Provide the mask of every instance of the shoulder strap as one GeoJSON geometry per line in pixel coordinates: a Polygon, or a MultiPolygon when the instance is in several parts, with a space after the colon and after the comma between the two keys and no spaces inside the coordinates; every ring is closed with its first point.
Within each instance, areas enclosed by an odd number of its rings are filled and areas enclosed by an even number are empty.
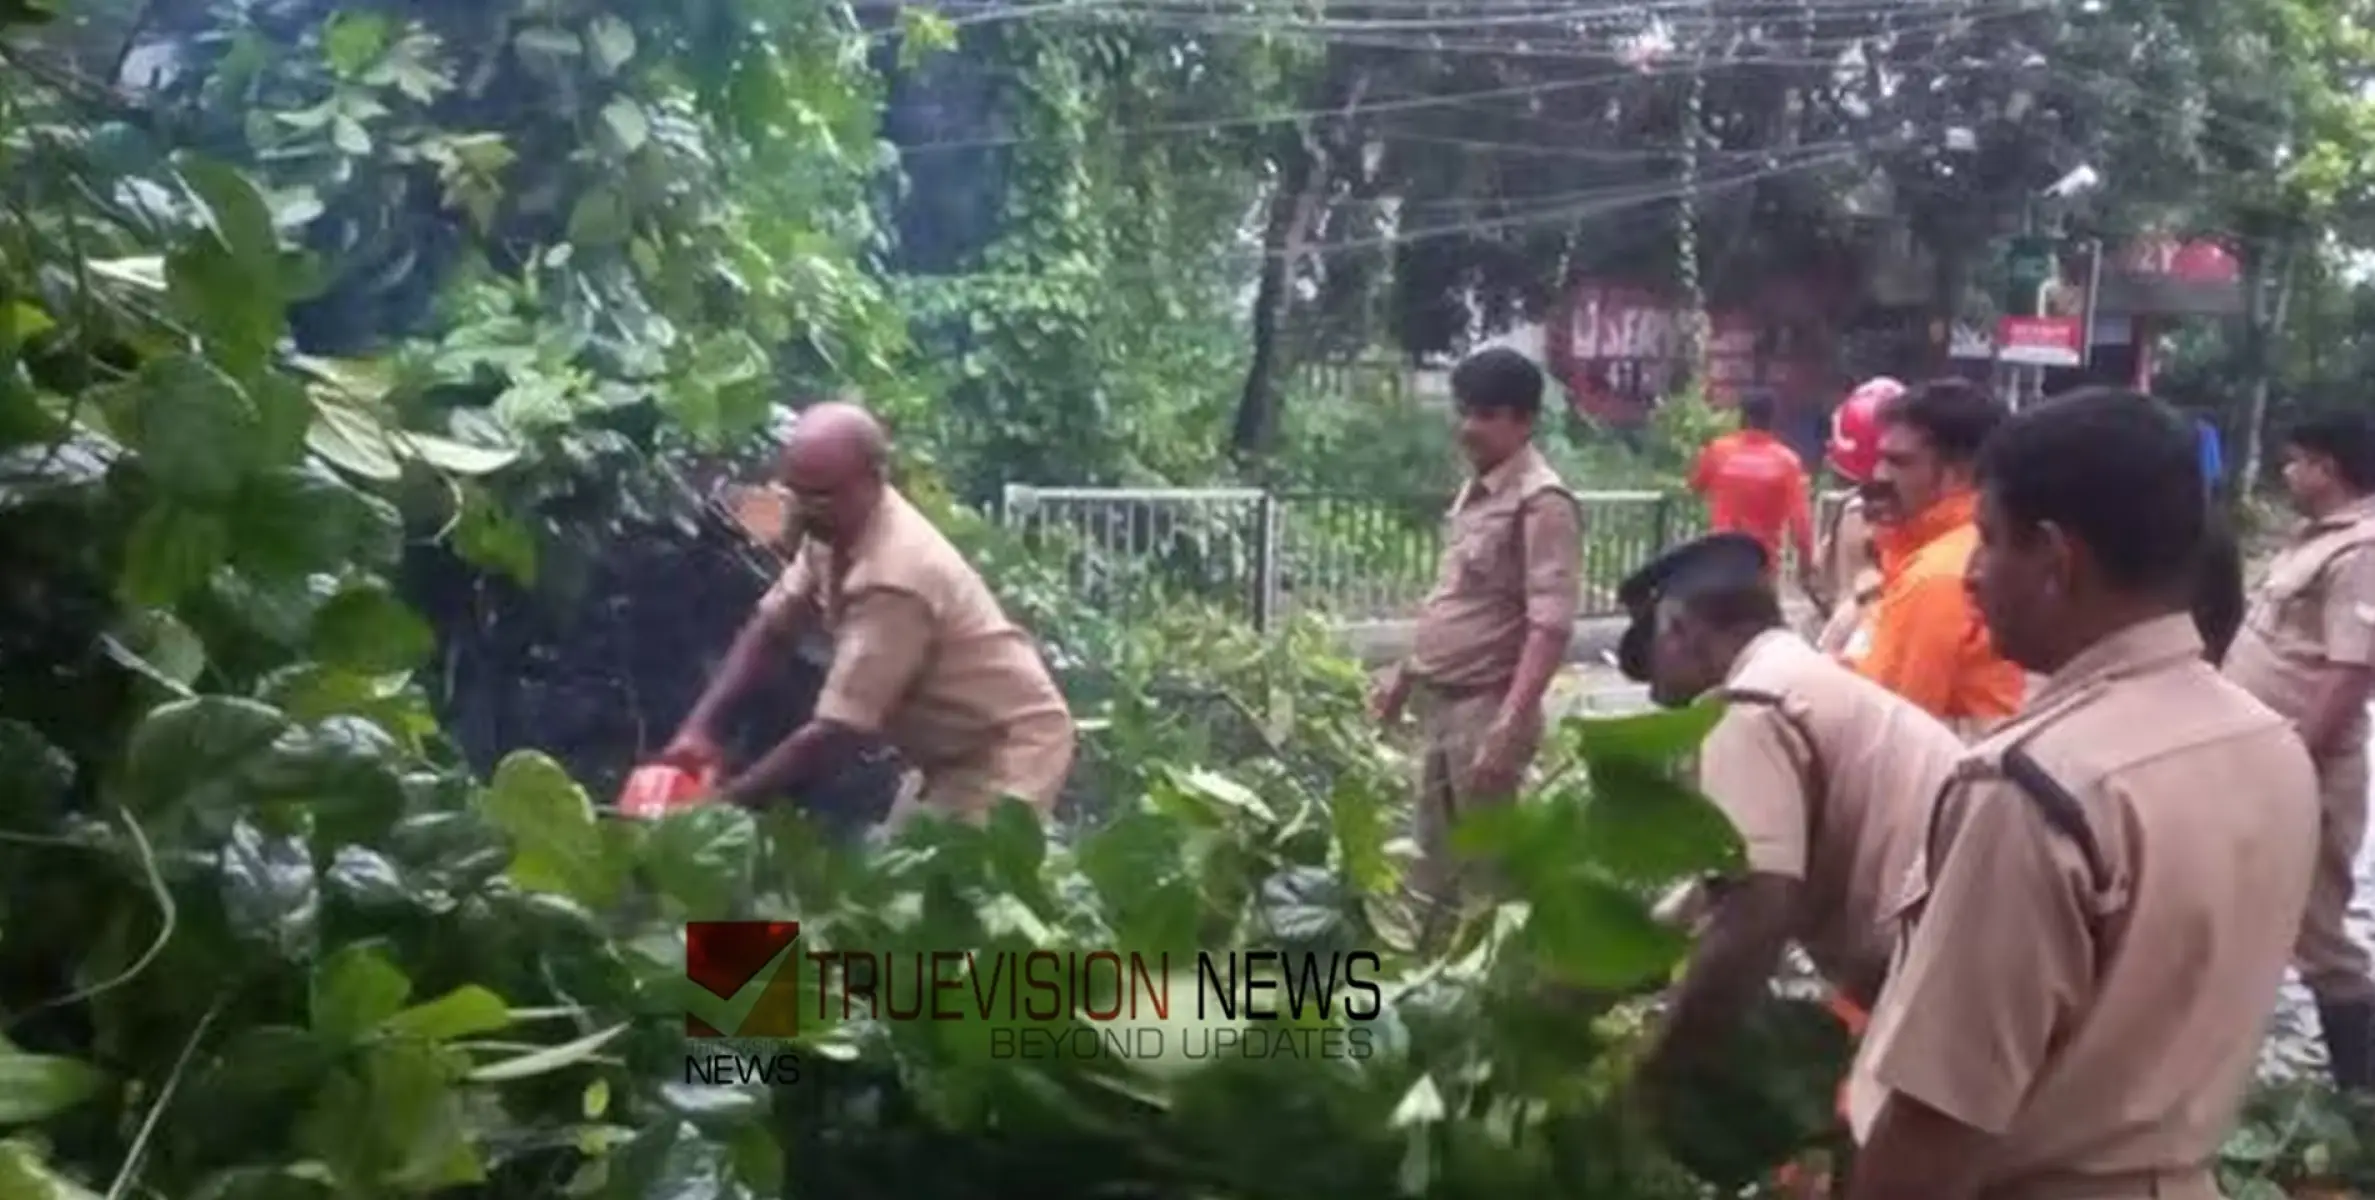
{"type": "Polygon", "coordinates": [[[2344,554],[2375,542],[2375,520],[2360,520],[2337,533],[2317,540],[2328,543],[2317,560],[2312,575],[2321,574],[2344,554]]]}
{"type": "Polygon", "coordinates": [[[2003,776],[2034,803],[2046,821],[2076,845],[2086,862],[2090,878],[2098,892],[2109,889],[2112,879],[2107,860],[2079,799],[2048,772],[2021,746],[2017,745],[2005,751],[2001,761],[2003,776]]]}
{"type": "Polygon", "coordinates": [[[1728,702],[1765,708],[1778,717],[1799,745],[1800,753],[1794,756],[1801,784],[1807,797],[1810,825],[1819,830],[1827,796],[1828,777],[1817,742],[1811,730],[1799,715],[1791,710],[1779,694],[1759,689],[1728,686],[1717,689],[1717,696],[1728,702]]]}

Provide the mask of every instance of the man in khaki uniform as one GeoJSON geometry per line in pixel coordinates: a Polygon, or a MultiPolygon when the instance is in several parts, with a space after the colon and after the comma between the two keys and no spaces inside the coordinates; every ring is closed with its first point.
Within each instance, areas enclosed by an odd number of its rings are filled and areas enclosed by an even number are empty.
{"type": "Polygon", "coordinates": [[[1373,697],[1373,712],[1382,723],[1397,720],[1409,700],[1416,699],[1423,740],[1421,792],[1415,824],[1422,857],[1413,872],[1414,889],[1442,909],[1458,892],[1448,836],[1452,824],[1464,811],[1509,800],[1538,747],[1544,729],[1543,695],[1564,661],[1578,609],[1581,544],[1579,503],[1530,442],[1541,407],[1543,380],[1538,368],[1516,351],[1496,347],[1471,356],[1451,373],[1461,447],[1473,471],[1450,508],[1438,583],[1423,605],[1409,659],[1390,671],[1373,697]]]}
{"type": "Polygon", "coordinates": [[[1654,1075],[1696,1065],[1697,1056],[1718,1051],[1738,1015],[1765,990],[1787,942],[1796,940],[1830,984],[1859,1010],[1872,1005],[1890,952],[1881,916],[1911,861],[1912,839],[1964,749],[1961,741],[1932,715],[1820,652],[1785,627],[1761,545],[1737,535],[1712,535],[1674,550],[1627,579],[1619,597],[1633,617],[1618,656],[1627,676],[1650,683],[1653,700],[1677,708],[1713,693],[1729,706],[1699,750],[1699,787],[1730,818],[1746,845],[1746,874],[1708,884],[1709,912],[1646,1069],[1654,1075]]]}
{"type": "Polygon", "coordinates": [[[2375,428],[2356,414],[2313,420],[2293,430],[2286,445],[2283,475],[2292,500],[2307,520],[2268,568],[2226,659],[2226,675],[2291,722],[2317,764],[2322,802],[2322,842],[2307,916],[2296,949],[2295,966],[2316,1000],[2331,1071],[2338,1084],[2355,1090],[2375,1086],[2375,989],[2368,952],[2344,928],[2353,891],[2353,872],[2367,819],[2367,705],[2375,645],[2375,469],[2375,428]]]}
{"type": "Polygon", "coordinates": [[[1878,599],[1884,582],[1872,529],[1865,517],[1861,498],[1852,492],[1840,499],[1818,555],[1820,594],[1811,597],[1817,608],[1813,640],[1818,649],[1835,656],[1845,653],[1868,607],[1878,599]]]}
{"type": "Polygon", "coordinates": [[[812,718],[720,790],[728,798],[747,804],[798,790],[843,756],[856,735],[880,734],[923,776],[916,809],[979,822],[1004,795],[1018,796],[1044,815],[1052,809],[1073,760],[1076,732],[1066,704],[1029,638],[1009,621],[981,578],[950,543],[885,479],[887,440],[873,417],[851,404],[817,404],[803,412],[780,458],[779,481],[797,509],[799,550],[731,647],[724,664],[664,755],[667,760],[699,771],[717,767],[722,759],[714,733],[718,720],[808,629],[821,629],[834,639],[833,662],[812,718]]]}
{"type": "Polygon", "coordinates": [[[2318,836],[2315,770],[2286,723],[2207,664],[2188,608],[2205,526],[2191,431],[2165,404],[2129,392],[2089,388],[2015,415],[1990,440],[1980,459],[1979,547],[1969,562],[1969,587],[1999,651],[2047,680],[2022,711],[1971,749],[1937,802],[1894,910],[1899,944],[1850,1081],[1850,1119],[1860,1144],[1847,1194],[1854,1200],[2206,1200],[2219,1194],[2210,1169],[2251,1079],[2306,897],[2318,836]]]}

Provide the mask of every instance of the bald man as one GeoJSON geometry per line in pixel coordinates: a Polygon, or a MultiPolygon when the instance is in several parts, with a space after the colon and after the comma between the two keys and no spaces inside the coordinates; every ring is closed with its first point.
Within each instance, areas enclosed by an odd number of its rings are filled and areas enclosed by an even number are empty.
{"type": "Polygon", "coordinates": [[[721,668],[663,756],[693,770],[717,769],[723,760],[715,734],[721,716],[811,629],[824,630],[834,641],[833,661],[812,718],[719,789],[727,798],[746,805],[803,790],[845,760],[863,735],[881,735],[924,777],[915,808],[979,823],[1002,796],[1016,795],[1044,816],[1052,809],[1073,760],[1076,732],[1066,704],[1030,639],[1009,621],[976,570],[886,479],[887,439],[877,421],[855,405],[828,402],[805,410],[779,456],[777,483],[790,500],[789,528],[757,533],[798,551],[736,638],[721,668]]]}

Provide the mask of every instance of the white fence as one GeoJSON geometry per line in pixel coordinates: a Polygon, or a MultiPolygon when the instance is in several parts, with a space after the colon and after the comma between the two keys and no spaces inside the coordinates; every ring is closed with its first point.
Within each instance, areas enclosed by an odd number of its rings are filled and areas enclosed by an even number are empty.
{"type": "MultiPolygon", "coordinates": [[[[1007,485],[1000,519],[1066,571],[1075,590],[1115,615],[1162,598],[1190,598],[1223,606],[1265,630],[1284,615],[1315,611],[1346,620],[1377,620],[1409,615],[1435,581],[1447,497],[1362,493],[1274,492],[1258,489],[1045,488],[1007,485]]],[[[1614,612],[1617,582],[1664,548],[1693,536],[1704,526],[1700,505],[1691,500],[1648,491],[1579,492],[1584,511],[1583,608],[1590,613],[1614,612]]]]}

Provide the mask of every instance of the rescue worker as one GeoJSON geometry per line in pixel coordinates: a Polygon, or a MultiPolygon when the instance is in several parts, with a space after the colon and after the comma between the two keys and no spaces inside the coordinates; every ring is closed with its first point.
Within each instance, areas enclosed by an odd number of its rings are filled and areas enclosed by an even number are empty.
{"type": "Polygon", "coordinates": [[[1581,543],[1579,502],[1532,444],[1544,389],[1542,373],[1517,351],[1493,347],[1467,358],[1449,379],[1459,417],[1458,441],[1472,472],[1450,507],[1438,582],[1422,605],[1409,658],[1387,672],[1372,695],[1372,713],[1381,723],[1394,723],[1414,700],[1424,745],[1415,828],[1421,854],[1411,877],[1432,929],[1457,899],[1459,880],[1449,841],[1450,827],[1465,811],[1510,801],[1542,738],[1544,692],[1565,661],[1579,605],[1581,543]]]}
{"type": "Polygon", "coordinates": [[[1812,592],[1815,561],[1806,475],[1799,456],[1773,433],[1777,404],[1772,393],[1757,390],[1742,397],[1737,407],[1741,428],[1710,440],[1697,458],[1687,484],[1709,504],[1709,529],[1714,532],[1738,531],[1752,536],[1764,547],[1769,562],[1777,568],[1781,564],[1785,530],[1794,551],[1797,575],[1805,589],[1812,592]]]}
{"type": "Polygon", "coordinates": [[[1996,653],[1963,585],[1964,568],[1977,541],[1972,465],[1984,440],[2006,417],[2005,405],[1982,387],[1951,377],[1920,385],[1882,406],[1873,486],[1865,493],[1865,513],[1877,528],[1883,579],[1880,592],[1843,654],[1859,672],[1911,700],[1969,739],[2019,708],[2025,681],[2020,670],[1996,653]]]}
{"type": "Polygon", "coordinates": [[[2285,722],[2207,664],[2188,609],[2204,529],[2198,465],[2185,423],[2157,400],[2113,389],[2086,389],[2023,410],[1993,436],[1978,465],[1980,544],[1970,561],[1969,587],[1998,648],[2046,679],[2023,712],[1972,748],[1937,801],[1894,909],[1899,946],[1850,1078],[1850,1116],[1860,1148],[1851,1171],[1850,1200],[2209,1200],[2220,1195],[2211,1169],[2251,1080],[2317,851],[2315,773],[2285,722]]]}
{"type": "Polygon", "coordinates": [[[1856,1011],[1868,1009],[1877,994],[1890,950],[1881,915],[1906,870],[1924,807],[1946,781],[1963,749],[1962,741],[1929,714],[1817,651],[1785,626],[1762,546],[1742,534],[1717,534],[1679,547],[1625,580],[1619,598],[1633,618],[1620,646],[1619,663],[1626,676],[1649,683],[1655,703],[1681,708],[1713,692],[1728,708],[1699,748],[1699,788],[1731,819],[1746,848],[1746,873],[1707,884],[1707,906],[1694,951],[1648,1060],[1650,1077],[1689,1068],[1722,1045],[1732,1024],[1763,991],[1789,941],[1797,942],[1822,975],[1856,1011]]]}
{"type": "Polygon", "coordinates": [[[662,757],[686,770],[711,771],[724,765],[716,733],[723,715],[795,647],[803,632],[821,628],[834,642],[832,663],[812,717],[757,761],[720,784],[722,797],[747,805],[812,786],[865,735],[882,735],[922,777],[920,789],[885,822],[893,829],[918,811],[981,822],[1001,797],[1018,796],[1044,817],[1054,806],[1076,751],[1070,710],[1029,637],[1009,621],[983,580],[938,530],[886,481],[888,439],[874,418],[856,405],[826,402],[802,412],[780,455],[777,480],[792,501],[798,527],[772,539],[799,549],[734,641],[722,665],[662,757]]]}
{"type": "Polygon", "coordinates": [[[1905,392],[1902,383],[1885,375],[1867,381],[1849,393],[1833,413],[1825,459],[1830,468],[1851,486],[1833,509],[1818,552],[1817,584],[1809,593],[1821,615],[1813,639],[1818,649],[1835,656],[1845,650],[1879,594],[1883,578],[1878,547],[1865,510],[1864,494],[1873,488],[1879,453],[1880,409],[1905,392]]]}
{"type": "Polygon", "coordinates": [[[2375,1086],[2375,981],[2370,981],[2370,955],[2346,931],[2345,918],[2353,893],[2353,870],[2367,819],[2367,704],[2375,654],[2375,486],[2375,425],[2356,413],[2309,420],[2290,432],[2284,450],[2283,478],[2291,500],[2306,521],[2266,569],[2225,664],[2226,675],[2292,723],[2317,767],[2322,805],[2322,840],[2307,914],[2296,948],[2295,966],[2315,999],[2331,1071],[2338,1085],[2356,1090],[2375,1086]]]}

